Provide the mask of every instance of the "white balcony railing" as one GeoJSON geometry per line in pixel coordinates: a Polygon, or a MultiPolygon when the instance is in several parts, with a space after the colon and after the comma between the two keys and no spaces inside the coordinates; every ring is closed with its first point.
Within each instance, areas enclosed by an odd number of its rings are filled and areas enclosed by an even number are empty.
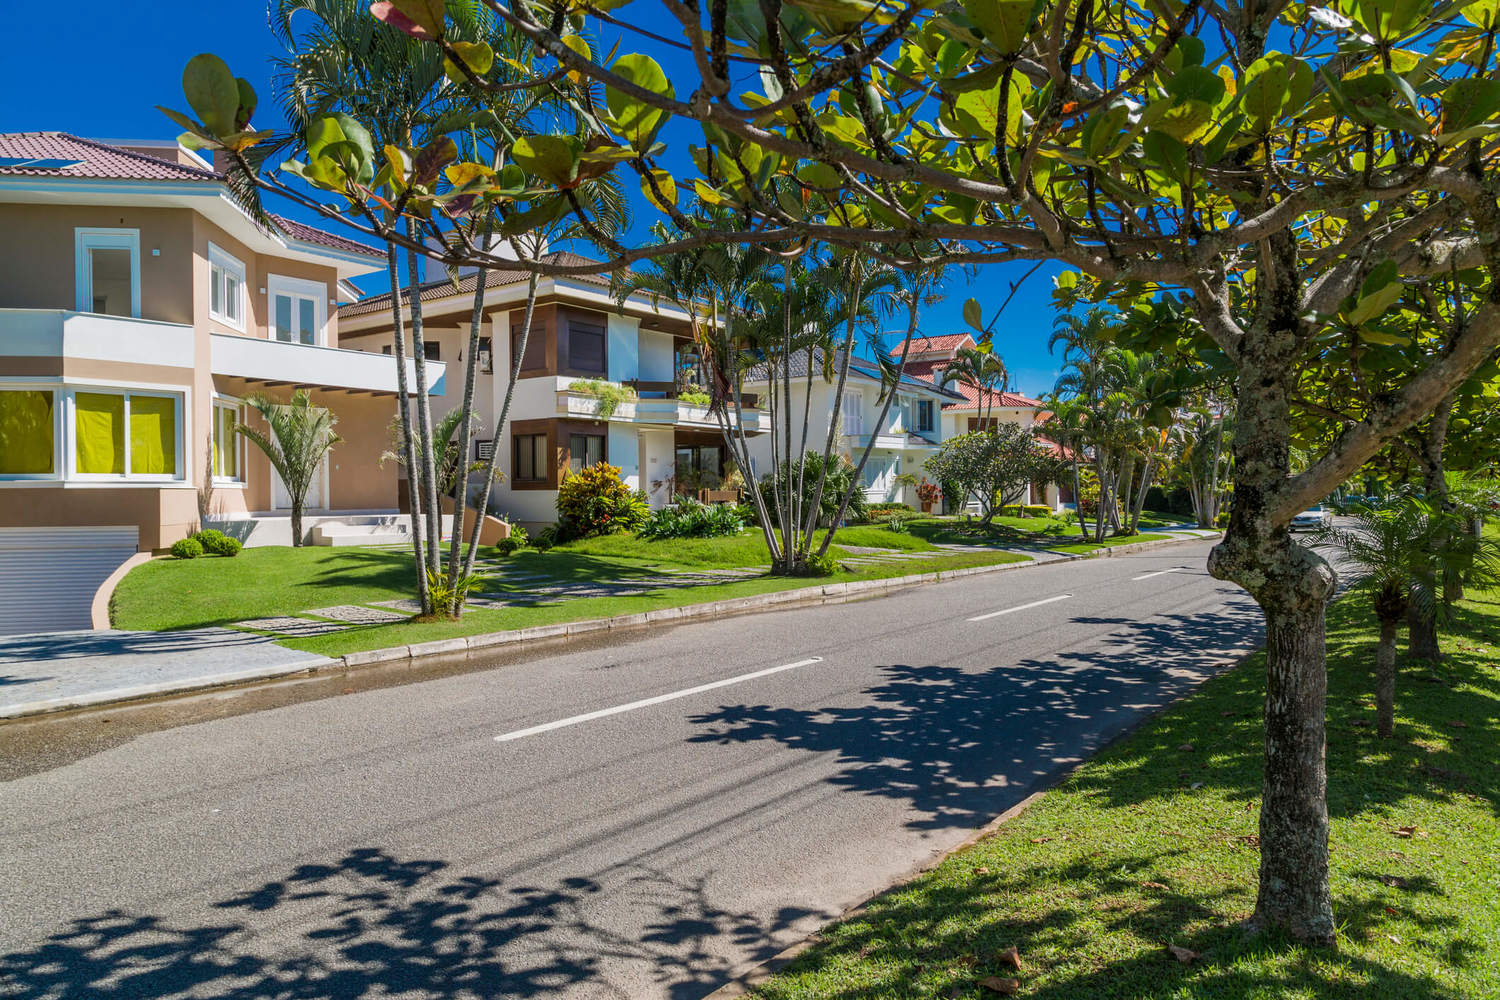
{"type": "Polygon", "coordinates": [[[63,310],[0,309],[0,356],[50,357],[140,364],[191,369],[195,362],[193,329],[190,325],[63,310]]]}
{"type": "MultiPolygon", "coordinates": [[[[240,377],[255,380],[393,393],[397,392],[397,376],[394,359],[390,355],[231,335],[213,334],[211,338],[212,372],[217,375],[240,377]]],[[[429,360],[426,364],[430,395],[444,395],[445,364],[429,360]]],[[[412,359],[406,359],[408,392],[415,384],[415,368],[412,359]]]]}

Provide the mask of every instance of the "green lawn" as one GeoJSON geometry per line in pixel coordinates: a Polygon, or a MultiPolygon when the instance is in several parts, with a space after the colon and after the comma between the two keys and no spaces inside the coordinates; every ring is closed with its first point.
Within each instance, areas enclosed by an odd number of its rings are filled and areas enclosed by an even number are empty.
{"type": "MultiPolygon", "coordinates": [[[[163,630],[231,624],[251,618],[292,615],[340,604],[362,604],[414,596],[416,583],[408,550],[393,548],[268,547],[246,549],[234,559],[154,560],[133,570],[118,587],[112,602],[112,622],[117,628],[163,630]]],[[[284,645],[328,655],[567,621],[636,613],[660,608],[847,581],[1021,561],[1025,556],[993,551],[949,553],[918,537],[870,525],[841,529],[833,550],[836,555],[845,552],[838,543],[931,553],[931,559],[913,559],[812,580],[765,575],[707,586],[664,587],[636,596],[580,598],[553,605],[469,610],[459,622],[402,623],[359,627],[315,637],[281,640],[284,645]]],[[[627,534],[588,539],[556,547],[545,553],[525,549],[509,558],[514,572],[543,574],[554,582],[589,582],[636,577],[653,580],[662,571],[766,566],[770,561],[758,529],[727,538],[644,541],[627,534]]]]}
{"type": "Polygon", "coordinates": [[[1308,949],[1274,937],[1249,939],[1237,925],[1252,912],[1256,880],[1263,662],[1259,656],[1205,687],[1091,762],[994,835],[823,933],[821,942],[758,991],[763,998],[837,998],[994,997],[977,982],[988,975],[1020,979],[1019,997],[1052,1000],[1388,1000],[1500,997],[1500,597],[1493,594],[1461,605],[1459,619],[1444,641],[1450,657],[1439,668],[1404,664],[1398,691],[1398,739],[1382,741],[1373,734],[1372,664],[1374,637],[1367,601],[1353,597],[1334,608],[1329,621],[1329,787],[1333,887],[1340,939],[1336,950],[1308,949]],[[1168,943],[1201,953],[1190,965],[1168,956],[1168,943]],[[1000,960],[1011,945],[1021,953],[1020,972],[1000,960]]]}
{"type": "Polygon", "coordinates": [[[1082,554],[1109,547],[1167,539],[1168,535],[1144,533],[1132,536],[1110,536],[1103,543],[1081,542],[1077,524],[1057,518],[1027,517],[995,517],[987,527],[981,527],[975,522],[952,518],[932,518],[914,519],[908,522],[911,533],[930,542],[948,544],[970,544],[978,546],[1009,543],[1043,547],[1053,551],[1082,554]]]}
{"type": "Polygon", "coordinates": [[[1101,549],[1148,542],[1165,540],[1171,537],[1170,535],[1143,532],[1133,536],[1110,536],[1105,538],[1102,543],[1090,542],[1075,542],[1050,546],[1050,550],[1078,554],[1083,554],[1101,549]]]}

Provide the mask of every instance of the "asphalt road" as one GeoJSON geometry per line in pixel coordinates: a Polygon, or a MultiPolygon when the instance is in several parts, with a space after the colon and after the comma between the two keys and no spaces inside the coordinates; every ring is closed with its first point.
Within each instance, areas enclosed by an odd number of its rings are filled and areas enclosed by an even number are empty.
{"type": "Polygon", "coordinates": [[[593,648],[565,648],[532,661],[140,733],[118,745],[0,785],[0,997],[700,997],[941,852],[1126,728],[1195,685],[1259,641],[1261,614],[1243,593],[1206,576],[1207,542],[1099,560],[1054,564],[923,587],[876,600],[723,619],[593,648]]]}

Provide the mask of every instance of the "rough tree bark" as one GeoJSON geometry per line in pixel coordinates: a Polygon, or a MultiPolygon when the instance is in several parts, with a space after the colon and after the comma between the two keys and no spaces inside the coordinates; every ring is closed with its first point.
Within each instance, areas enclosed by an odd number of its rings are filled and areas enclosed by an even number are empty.
{"type": "Polygon", "coordinates": [[[1387,738],[1393,736],[1397,641],[1399,618],[1382,615],[1380,619],[1380,631],[1376,654],[1376,678],[1377,732],[1380,737],[1387,738]]]}

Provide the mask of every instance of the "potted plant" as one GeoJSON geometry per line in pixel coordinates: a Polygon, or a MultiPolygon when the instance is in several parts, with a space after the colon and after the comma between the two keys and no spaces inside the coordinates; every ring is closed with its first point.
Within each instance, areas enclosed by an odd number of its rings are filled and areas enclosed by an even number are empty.
{"type": "Polygon", "coordinates": [[[942,492],[938,484],[929,482],[924,475],[917,487],[917,494],[923,513],[931,513],[935,504],[942,500],[942,492]]]}

